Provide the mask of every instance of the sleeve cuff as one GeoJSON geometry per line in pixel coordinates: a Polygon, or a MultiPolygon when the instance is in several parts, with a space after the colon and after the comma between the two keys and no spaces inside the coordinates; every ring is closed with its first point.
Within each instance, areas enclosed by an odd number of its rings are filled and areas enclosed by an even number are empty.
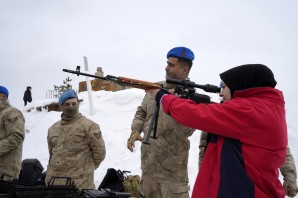
{"type": "Polygon", "coordinates": [[[160,103],[161,99],[164,95],[168,94],[166,91],[161,89],[161,90],[158,91],[155,98],[156,103],[160,103]]]}

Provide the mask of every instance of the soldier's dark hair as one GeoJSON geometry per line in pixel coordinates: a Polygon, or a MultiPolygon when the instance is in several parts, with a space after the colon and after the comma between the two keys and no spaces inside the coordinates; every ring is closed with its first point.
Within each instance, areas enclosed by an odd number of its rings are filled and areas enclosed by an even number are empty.
{"type": "Polygon", "coordinates": [[[187,59],[183,58],[178,58],[178,61],[183,64],[187,64],[187,65],[189,68],[190,70],[193,64],[192,60],[187,59]]]}

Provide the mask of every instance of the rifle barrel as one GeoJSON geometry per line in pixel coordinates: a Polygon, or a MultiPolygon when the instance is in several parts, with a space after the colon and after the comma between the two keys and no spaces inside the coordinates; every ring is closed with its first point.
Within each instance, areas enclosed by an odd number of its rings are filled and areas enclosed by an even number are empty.
{"type": "Polygon", "coordinates": [[[199,88],[202,89],[207,92],[215,93],[219,93],[221,89],[219,87],[212,85],[208,84],[204,85],[195,84],[194,82],[187,80],[182,80],[172,79],[168,78],[167,80],[166,78],[166,83],[175,84],[181,85],[185,87],[195,88],[199,88]]]}
{"type": "Polygon", "coordinates": [[[118,77],[110,75],[103,77],[98,76],[86,73],[84,73],[80,72],[80,70],[79,66],[78,66],[76,71],[73,70],[63,69],[64,72],[80,75],[91,77],[103,80],[111,81],[119,85],[124,86],[132,87],[146,90],[151,89],[162,89],[166,91],[167,92],[160,84],[156,83],[149,82],[135,79],[124,77],[118,77]]]}
{"type": "Polygon", "coordinates": [[[83,73],[79,71],[70,70],[66,69],[63,69],[64,73],[65,72],[76,74],[79,76],[80,75],[91,77],[100,79],[104,80],[108,80],[104,77],[102,77],[86,73],[83,73]]]}

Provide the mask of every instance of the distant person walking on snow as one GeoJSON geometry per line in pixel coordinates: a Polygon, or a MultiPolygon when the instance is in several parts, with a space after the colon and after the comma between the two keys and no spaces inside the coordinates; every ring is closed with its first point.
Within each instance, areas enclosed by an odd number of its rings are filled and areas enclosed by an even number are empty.
{"type": "Polygon", "coordinates": [[[25,90],[23,99],[24,101],[24,106],[28,105],[27,104],[28,101],[29,103],[32,102],[32,98],[31,91],[32,88],[29,86],[27,86],[26,90],[25,90]]]}
{"type": "Polygon", "coordinates": [[[8,100],[9,92],[6,87],[0,86],[0,177],[2,177],[4,181],[13,181],[14,179],[18,179],[21,168],[22,152],[23,143],[25,136],[25,120],[23,114],[17,109],[10,105],[8,100]]]}

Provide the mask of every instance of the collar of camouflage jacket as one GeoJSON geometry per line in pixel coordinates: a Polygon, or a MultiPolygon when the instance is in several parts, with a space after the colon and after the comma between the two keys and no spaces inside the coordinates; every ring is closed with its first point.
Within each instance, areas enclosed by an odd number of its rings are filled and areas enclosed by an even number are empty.
{"type": "Polygon", "coordinates": [[[79,111],[74,117],[65,117],[64,113],[62,113],[61,118],[61,122],[62,124],[66,124],[70,122],[74,121],[82,117],[82,115],[79,111]]]}
{"type": "Polygon", "coordinates": [[[5,108],[9,107],[10,105],[7,101],[3,100],[0,100],[0,111],[4,109],[5,108]]]}

